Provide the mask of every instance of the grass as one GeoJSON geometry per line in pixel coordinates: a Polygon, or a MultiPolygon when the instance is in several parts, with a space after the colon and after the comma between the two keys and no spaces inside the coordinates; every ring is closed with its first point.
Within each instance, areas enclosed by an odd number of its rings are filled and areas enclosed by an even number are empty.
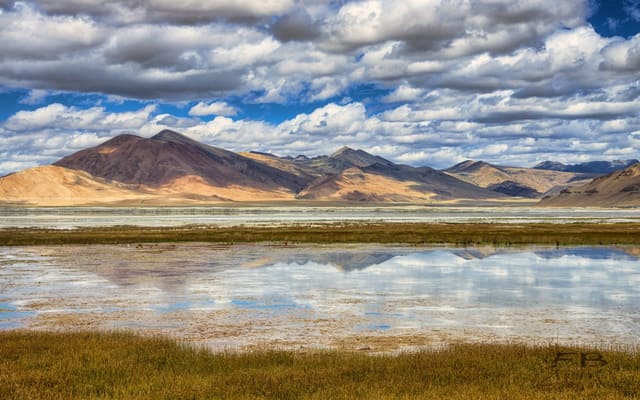
{"type": "Polygon", "coordinates": [[[124,226],[63,230],[24,228],[0,229],[0,245],[100,244],[115,244],[169,242],[218,242],[229,243],[252,242],[330,243],[399,243],[417,245],[449,244],[459,246],[486,245],[505,246],[535,244],[556,245],[640,245],[640,223],[604,223],[600,224],[582,223],[559,224],[545,223],[517,224],[482,223],[440,224],[434,223],[352,223],[348,224],[330,224],[313,226],[303,225],[293,225],[274,227],[226,227],[200,226],[155,228],[124,226]]]}
{"type": "Polygon", "coordinates": [[[640,385],[640,355],[637,349],[609,350],[598,353],[608,364],[582,367],[574,360],[562,361],[554,368],[553,361],[559,351],[594,352],[589,349],[567,349],[554,346],[532,347],[521,345],[456,345],[440,350],[377,356],[351,352],[321,351],[306,352],[262,351],[243,353],[212,353],[167,339],[142,337],[127,333],[73,333],[1,332],[0,337],[0,399],[336,399],[625,399],[638,398],[640,385]]]}

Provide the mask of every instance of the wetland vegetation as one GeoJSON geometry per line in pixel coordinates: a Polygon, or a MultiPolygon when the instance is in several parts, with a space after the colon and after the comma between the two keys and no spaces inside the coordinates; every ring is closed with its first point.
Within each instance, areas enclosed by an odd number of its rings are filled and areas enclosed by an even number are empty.
{"type": "Polygon", "coordinates": [[[72,398],[95,399],[276,399],[422,399],[426,398],[467,399],[627,399],[636,398],[640,384],[640,353],[637,348],[611,349],[568,348],[552,345],[530,346],[515,344],[457,344],[439,349],[392,355],[371,355],[364,352],[262,350],[238,353],[214,353],[168,339],[143,337],[127,333],[50,333],[13,331],[0,334],[0,399],[49,399],[72,398]],[[579,360],[587,359],[583,366],[579,360]]]}
{"type": "Polygon", "coordinates": [[[640,245],[640,223],[569,223],[565,224],[543,223],[396,223],[375,223],[292,224],[277,226],[244,226],[222,227],[209,225],[174,227],[145,227],[125,226],[67,229],[17,228],[0,229],[0,246],[23,245],[91,244],[125,244],[171,242],[209,242],[232,243],[270,242],[293,243],[398,243],[414,245],[444,245],[467,246],[480,245],[513,246],[530,244],[553,245],[640,245]]]}

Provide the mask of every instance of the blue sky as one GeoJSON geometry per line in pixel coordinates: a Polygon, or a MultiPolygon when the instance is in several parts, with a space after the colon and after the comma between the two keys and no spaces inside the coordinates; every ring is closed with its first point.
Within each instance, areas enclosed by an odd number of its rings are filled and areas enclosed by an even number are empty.
{"type": "Polygon", "coordinates": [[[168,0],[126,0],[105,4],[97,0],[63,0],[17,1],[0,0],[0,174],[53,162],[63,156],[125,132],[148,136],[168,127],[212,145],[238,151],[255,150],[284,155],[326,155],[345,145],[369,151],[397,162],[443,168],[465,159],[482,159],[496,164],[530,166],[547,159],[570,163],[601,159],[640,158],[640,0],[599,1],[587,0],[379,0],[347,1],[293,0],[209,0],[176,2],[168,0]]]}

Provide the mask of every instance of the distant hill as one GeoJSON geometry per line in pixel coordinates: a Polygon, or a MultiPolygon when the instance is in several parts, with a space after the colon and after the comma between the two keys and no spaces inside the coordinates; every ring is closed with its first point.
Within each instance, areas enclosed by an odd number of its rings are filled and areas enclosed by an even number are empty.
{"type": "Polygon", "coordinates": [[[239,198],[252,193],[261,198],[267,197],[278,198],[298,192],[307,184],[306,180],[287,171],[281,170],[229,151],[200,143],[173,131],[165,130],[148,139],[132,135],[120,135],[100,145],[73,154],[58,161],[54,165],[71,169],[84,171],[94,176],[122,183],[139,185],[147,189],[184,190],[189,191],[191,185],[196,193],[201,193],[205,186],[225,189],[216,191],[226,198],[239,198]]]}
{"type": "Polygon", "coordinates": [[[0,178],[0,203],[39,205],[110,204],[170,204],[237,201],[291,201],[296,200],[382,202],[410,202],[500,199],[506,195],[464,182],[442,172],[427,167],[417,168],[397,164],[361,150],[344,147],[329,156],[287,158],[259,152],[237,153],[204,144],[173,131],[165,130],[150,138],[127,134],[117,136],[97,146],[85,149],[65,157],[50,166],[36,168],[0,178]]]}
{"type": "Polygon", "coordinates": [[[629,160],[599,161],[594,161],[576,164],[569,164],[569,165],[553,161],[545,161],[540,163],[533,167],[535,169],[559,171],[592,174],[605,174],[624,169],[639,162],[637,159],[631,159],[629,160]]]}
{"type": "Polygon", "coordinates": [[[18,204],[69,205],[102,202],[115,202],[124,200],[141,201],[152,197],[126,185],[110,183],[82,171],[71,170],[55,166],[41,166],[22,171],[0,178],[0,199],[5,203],[18,204]]]}
{"type": "Polygon", "coordinates": [[[147,204],[161,205],[214,203],[235,201],[244,202],[281,201],[384,202],[421,203],[471,201],[502,201],[514,198],[545,198],[543,205],[565,204],[634,205],[638,184],[634,179],[637,165],[621,171],[619,175],[589,182],[596,174],[553,170],[496,166],[485,162],[468,160],[441,172],[432,168],[401,165],[359,149],[344,147],[329,156],[308,157],[303,155],[292,157],[281,157],[263,152],[249,152],[237,153],[201,143],[174,131],[164,130],[149,138],[128,134],[119,135],[97,146],[85,149],[65,157],[51,165],[29,169],[0,178],[0,204],[32,205],[147,204]]]}
{"type": "Polygon", "coordinates": [[[588,175],[575,173],[527,168],[496,166],[482,161],[467,160],[443,171],[456,178],[490,190],[508,195],[529,198],[539,198],[547,194],[557,192],[567,187],[587,182],[594,175],[588,175]]]}
{"type": "Polygon", "coordinates": [[[352,167],[344,170],[339,173],[319,178],[298,194],[299,199],[395,202],[422,202],[438,200],[468,199],[472,200],[496,198],[502,198],[504,195],[467,183],[441,172],[428,167],[416,168],[404,165],[374,163],[368,166],[352,167]]]}
{"type": "Polygon", "coordinates": [[[572,207],[640,207],[640,162],[629,167],[594,179],[587,184],[566,189],[554,196],[544,197],[540,203],[541,206],[572,207]]]}

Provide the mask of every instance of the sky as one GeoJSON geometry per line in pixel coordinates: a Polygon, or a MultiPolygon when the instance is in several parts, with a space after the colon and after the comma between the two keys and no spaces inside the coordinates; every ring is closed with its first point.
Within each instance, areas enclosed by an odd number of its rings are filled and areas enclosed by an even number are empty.
{"type": "Polygon", "coordinates": [[[148,137],[167,127],[211,145],[235,151],[255,150],[285,156],[330,154],[342,146],[359,148],[399,163],[444,168],[467,159],[483,160],[501,165],[532,166],[547,159],[571,164],[585,161],[640,158],[640,0],[325,0],[127,0],[108,2],[101,0],[54,0],[22,1],[0,0],[0,175],[51,162],[125,132],[148,137]]]}

